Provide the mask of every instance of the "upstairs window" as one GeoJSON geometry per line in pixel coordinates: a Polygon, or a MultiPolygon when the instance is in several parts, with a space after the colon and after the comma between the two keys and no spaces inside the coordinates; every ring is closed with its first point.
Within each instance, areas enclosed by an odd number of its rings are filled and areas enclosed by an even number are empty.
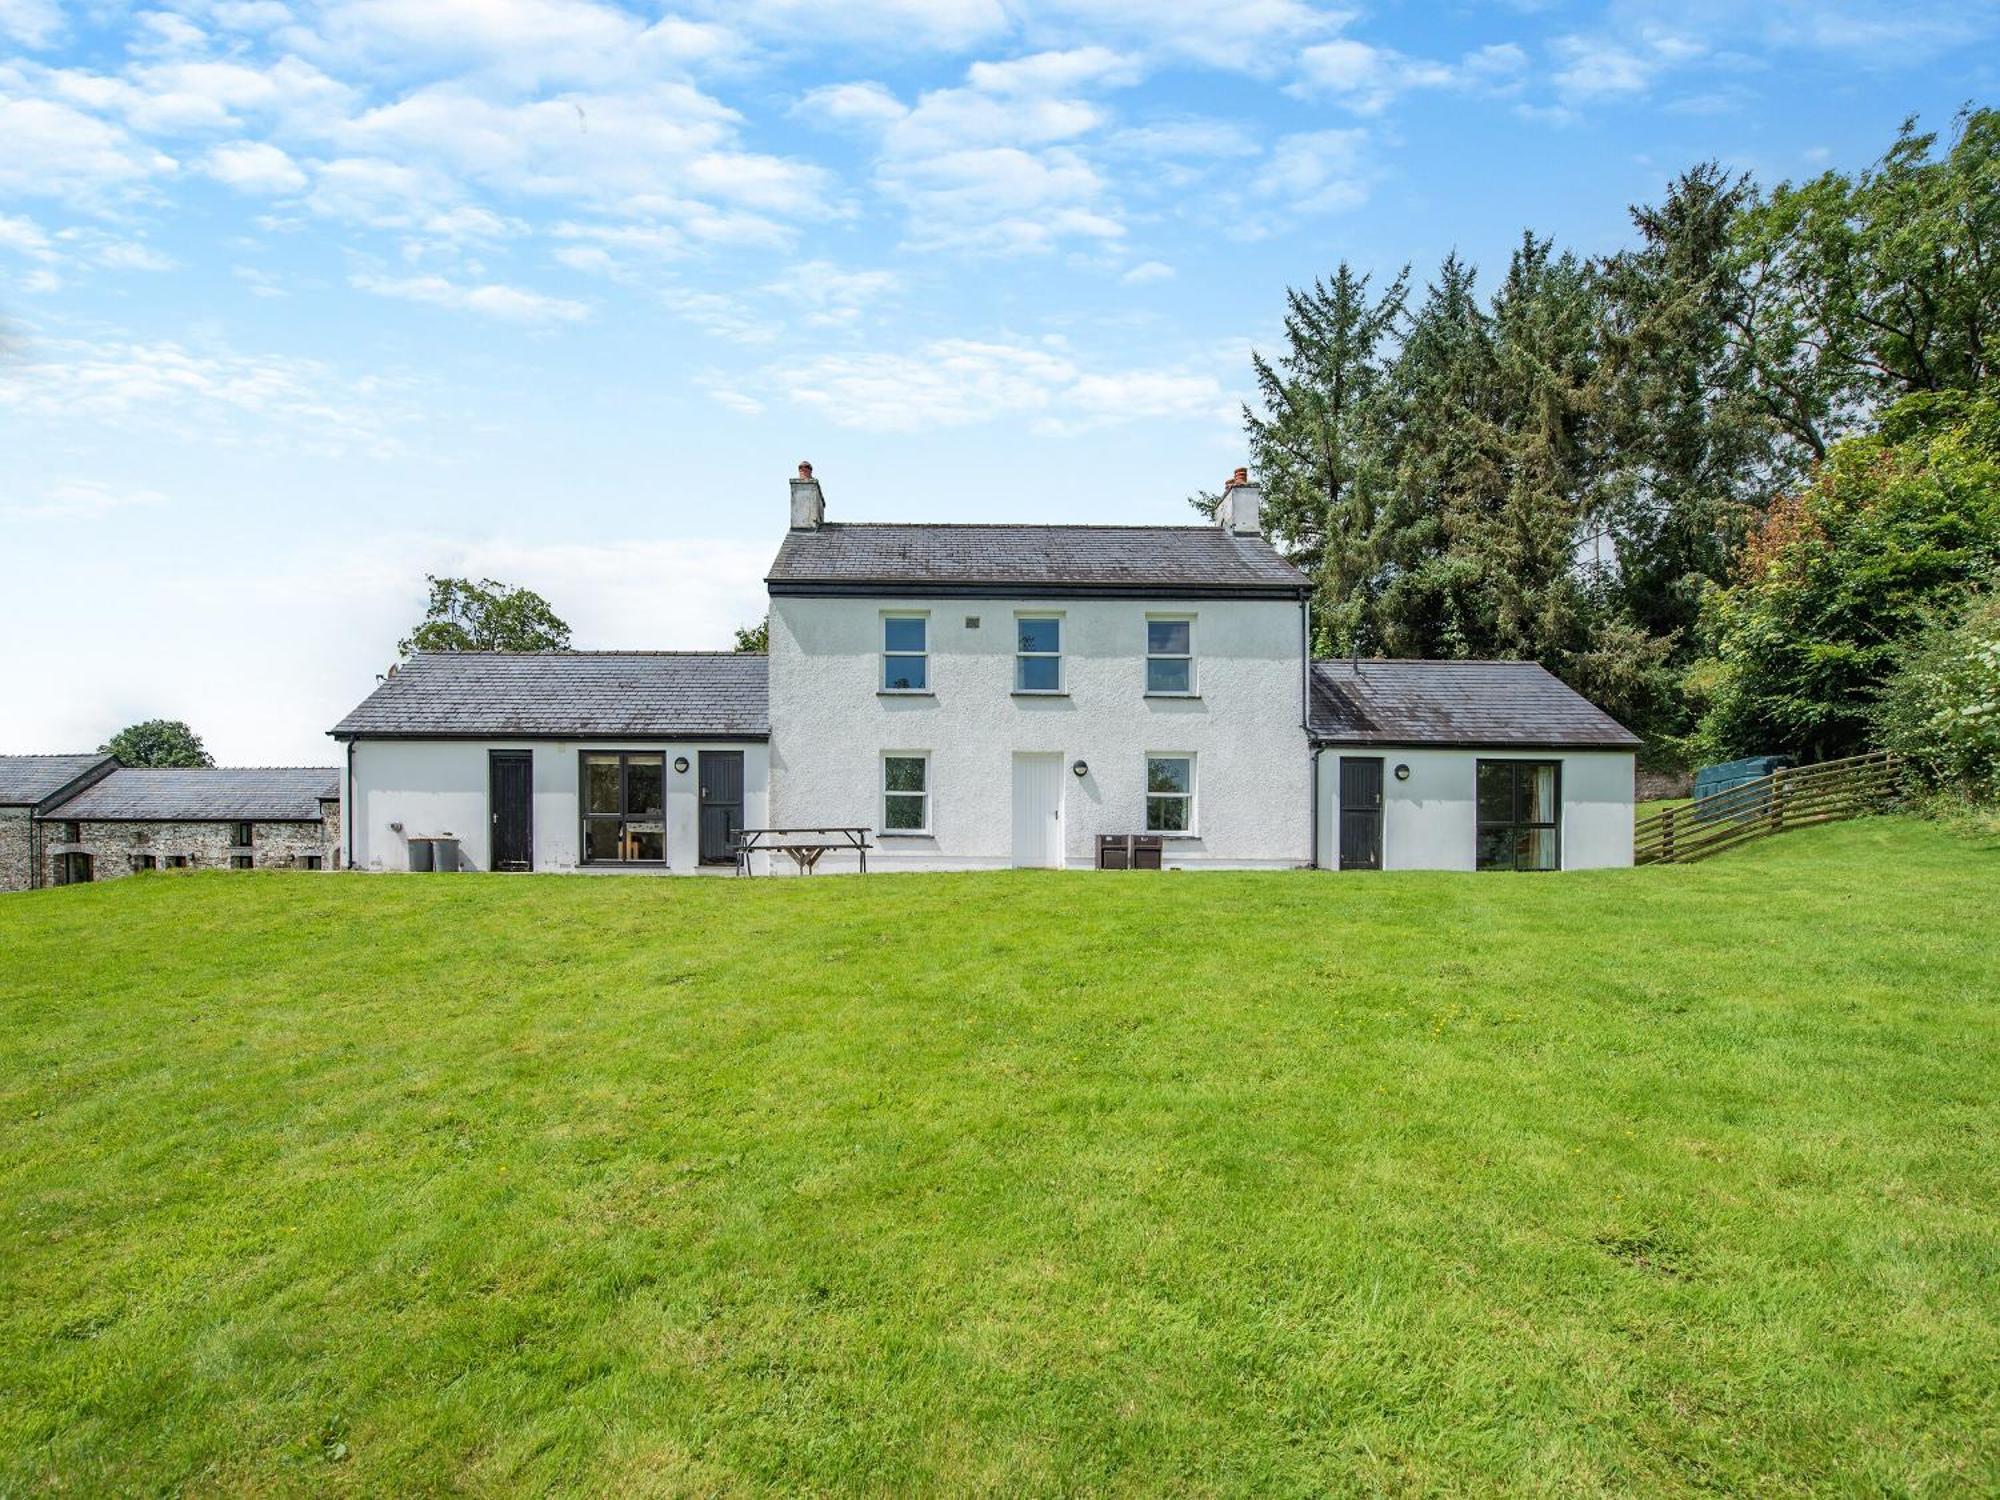
{"type": "Polygon", "coordinates": [[[882,692],[928,692],[927,618],[923,616],[884,616],[883,621],[883,649],[882,692]]]}
{"type": "Polygon", "coordinates": [[[1191,833],[1194,828],[1194,763],[1192,755],[1153,755],[1146,759],[1146,797],[1145,828],[1148,833],[1191,833]]]}
{"type": "Polygon", "coordinates": [[[1191,695],[1194,691],[1192,636],[1192,620],[1187,618],[1149,618],[1146,623],[1147,638],[1146,693],[1157,695],[1191,695]]]}
{"type": "Polygon", "coordinates": [[[883,757],[883,831],[894,833],[923,833],[929,830],[928,756],[918,754],[891,754],[883,757]]]}
{"type": "Polygon", "coordinates": [[[233,825],[233,846],[239,848],[250,848],[253,843],[253,824],[249,822],[238,822],[233,825]]]}
{"type": "Polygon", "coordinates": [[[1062,621],[1060,617],[1024,617],[1016,618],[1016,692],[1059,694],[1063,687],[1061,644],[1062,621]]]}
{"type": "Polygon", "coordinates": [[[1480,870],[1555,870],[1560,868],[1559,839],[1559,766],[1552,762],[1482,760],[1477,763],[1476,864],[1480,870]]]}

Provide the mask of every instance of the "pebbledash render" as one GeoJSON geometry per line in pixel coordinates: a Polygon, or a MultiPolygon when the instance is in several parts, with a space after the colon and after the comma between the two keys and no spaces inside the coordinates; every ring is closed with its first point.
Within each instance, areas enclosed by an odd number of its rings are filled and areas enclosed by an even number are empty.
{"type": "MultiPolygon", "coordinates": [[[[343,748],[339,849],[353,867],[689,873],[733,870],[742,829],[866,829],[869,870],[1094,866],[1106,841],[1155,840],[1165,868],[1567,869],[1630,864],[1635,737],[1533,662],[1312,661],[1309,583],[1262,534],[1260,489],[1239,469],[1226,486],[1213,526],[931,525],[829,521],[822,485],[804,464],[790,484],[790,524],[769,572],[769,655],[657,652],[421,654],[399,668],[331,732],[343,748]]],[[[751,872],[790,873],[790,862],[755,854],[751,872]]],[[[855,868],[855,856],[831,853],[819,869],[855,868]]]]}
{"type": "Polygon", "coordinates": [[[0,889],[15,890],[107,880],[145,871],[187,869],[333,869],[339,860],[339,796],[334,768],[126,768],[109,755],[63,757],[0,756],[0,889]],[[67,763],[68,780],[31,803],[22,801],[59,774],[58,762],[67,763]]]}

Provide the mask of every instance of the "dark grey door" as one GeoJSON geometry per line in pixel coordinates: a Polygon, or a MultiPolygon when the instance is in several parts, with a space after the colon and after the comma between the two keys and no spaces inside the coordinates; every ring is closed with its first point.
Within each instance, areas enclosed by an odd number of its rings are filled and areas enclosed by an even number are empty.
{"type": "Polygon", "coordinates": [[[1380,870],[1382,857],[1383,803],[1383,759],[1342,757],[1339,766],[1339,868],[1380,870]]]}
{"type": "Polygon", "coordinates": [[[527,871],[533,869],[532,778],[532,756],[528,751],[493,751],[489,753],[490,795],[491,868],[496,871],[527,871]]]}
{"type": "Polygon", "coordinates": [[[728,864],[734,861],[734,841],[743,824],[744,757],[742,752],[703,751],[699,755],[700,801],[700,862],[708,864],[728,864]]]}

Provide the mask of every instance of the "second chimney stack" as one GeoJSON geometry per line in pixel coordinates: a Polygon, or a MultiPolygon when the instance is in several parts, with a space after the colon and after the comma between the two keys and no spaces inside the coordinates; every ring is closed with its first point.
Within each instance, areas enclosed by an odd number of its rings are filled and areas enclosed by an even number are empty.
{"type": "Polygon", "coordinates": [[[799,464],[797,476],[790,481],[790,525],[793,530],[817,529],[823,524],[825,509],[824,498],[819,482],[814,478],[812,464],[803,461],[799,464]]]}
{"type": "Polygon", "coordinates": [[[1261,535],[1261,488],[1249,479],[1247,468],[1236,468],[1227,483],[1216,511],[1216,522],[1232,534],[1261,535]]]}

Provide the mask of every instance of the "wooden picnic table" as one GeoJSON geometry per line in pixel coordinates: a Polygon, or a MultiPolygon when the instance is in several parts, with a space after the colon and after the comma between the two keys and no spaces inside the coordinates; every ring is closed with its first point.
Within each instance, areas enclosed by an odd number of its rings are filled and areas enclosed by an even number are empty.
{"type": "Polygon", "coordinates": [[[867,872],[866,851],[873,846],[867,841],[872,829],[865,827],[739,829],[735,843],[737,875],[751,874],[749,856],[756,852],[782,852],[793,859],[801,875],[810,874],[825,854],[831,851],[854,851],[858,854],[860,874],[867,872]]]}

